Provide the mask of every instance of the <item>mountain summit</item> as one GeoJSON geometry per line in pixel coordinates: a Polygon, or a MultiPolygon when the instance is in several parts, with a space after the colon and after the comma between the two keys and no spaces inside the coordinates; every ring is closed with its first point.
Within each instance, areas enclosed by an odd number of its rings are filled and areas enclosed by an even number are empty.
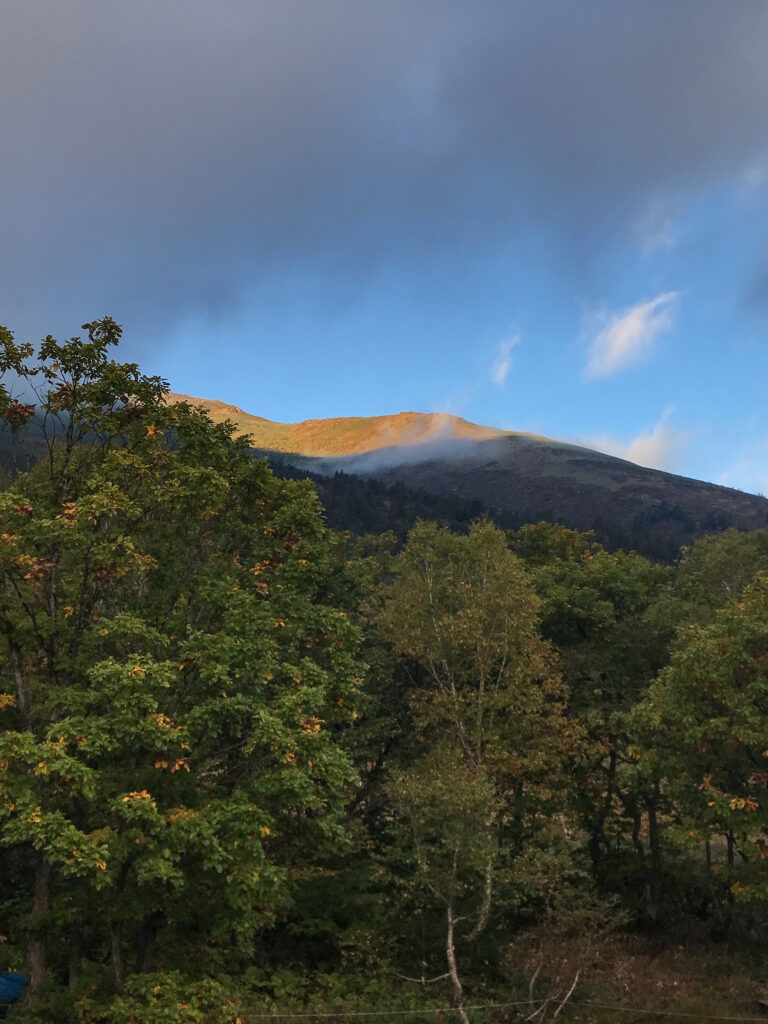
{"type": "Polygon", "coordinates": [[[644,467],[586,448],[533,435],[480,426],[456,416],[407,412],[389,416],[309,420],[293,424],[273,422],[222,402],[170,395],[170,401],[183,399],[203,406],[215,421],[232,420],[241,434],[250,434],[254,445],[283,476],[313,476],[332,525],[364,531],[393,528],[402,533],[417,517],[456,520],[450,509],[471,509],[471,515],[487,514],[501,526],[514,527],[543,519],[581,530],[593,530],[599,540],[613,548],[633,548],[652,557],[671,561],[697,537],[731,528],[745,530],[768,526],[768,502],[766,498],[644,467]],[[419,495],[439,496],[440,515],[434,501],[420,501],[419,495]],[[396,515],[405,502],[409,512],[396,515]],[[411,496],[405,501],[403,487],[411,496]]]}
{"type": "Polygon", "coordinates": [[[214,421],[231,420],[237,427],[236,433],[251,435],[255,447],[285,453],[310,456],[341,457],[366,453],[389,447],[418,445],[441,440],[488,440],[509,436],[535,436],[479,425],[452,414],[405,412],[382,416],[310,419],[295,423],[281,423],[251,414],[236,406],[216,400],[202,399],[171,392],[168,397],[169,402],[182,401],[203,406],[214,421]]]}

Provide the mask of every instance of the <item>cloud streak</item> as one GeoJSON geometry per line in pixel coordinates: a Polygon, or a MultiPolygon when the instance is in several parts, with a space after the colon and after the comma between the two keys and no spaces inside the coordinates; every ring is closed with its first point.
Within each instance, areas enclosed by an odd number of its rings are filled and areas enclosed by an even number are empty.
{"type": "Polygon", "coordinates": [[[639,303],[609,318],[609,322],[598,334],[590,345],[585,373],[586,379],[597,379],[611,376],[639,362],[648,355],[657,336],[671,327],[673,308],[679,292],[665,292],[651,300],[639,303]]]}
{"type": "Polygon", "coordinates": [[[658,199],[653,199],[647,205],[645,209],[633,226],[633,233],[643,255],[648,256],[659,250],[672,248],[676,241],[676,229],[667,205],[658,199]]]}
{"type": "Polygon", "coordinates": [[[510,338],[501,341],[497,347],[495,357],[491,366],[490,374],[492,382],[498,386],[502,386],[506,380],[512,365],[512,351],[520,344],[520,335],[515,335],[510,338]]]}

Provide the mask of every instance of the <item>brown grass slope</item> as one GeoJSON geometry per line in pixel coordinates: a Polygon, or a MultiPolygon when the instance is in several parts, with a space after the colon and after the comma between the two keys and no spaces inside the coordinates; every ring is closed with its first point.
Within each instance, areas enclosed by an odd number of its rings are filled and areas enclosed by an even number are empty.
{"type": "Polygon", "coordinates": [[[309,456],[343,456],[368,452],[390,446],[422,444],[439,439],[487,440],[507,436],[513,436],[513,432],[479,425],[450,414],[406,412],[384,416],[310,419],[296,423],[281,423],[250,414],[236,406],[219,401],[171,393],[168,401],[184,401],[203,407],[215,423],[230,419],[236,426],[238,435],[247,434],[253,438],[253,447],[309,456]]]}
{"type": "Polygon", "coordinates": [[[341,472],[407,486],[415,491],[479,501],[502,526],[545,519],[583,530],[594,529],[602,540],[615,547],[633,547],[663,559],[674,558],[680,546],[708,533],[716,533],[731,527],[744,530],[768,526],[768,501],[763,497],[647,468],[579,446],[530,435],[480,426],[446,414],[401,413],[394,416],[314,420],[288,425],[266,420],[220,402],[191,400],[203,405],[215,420],[232,419],[242,433],[252,434],[254,446],[267,454],[278,453],[302,471],[326,476],[341,472]]]}

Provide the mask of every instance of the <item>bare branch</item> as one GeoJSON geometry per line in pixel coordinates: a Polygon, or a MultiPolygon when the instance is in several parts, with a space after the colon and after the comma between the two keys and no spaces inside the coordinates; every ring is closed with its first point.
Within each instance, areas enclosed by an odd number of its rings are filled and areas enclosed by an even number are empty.
{"type": "Polygon", "coordinates": [[[542,964],[543,963],[539,962],[533,975],[530,980],[529,985],[529,999],[532,1003],[535,983],[537,979],[541,969],[542,964]]]}
{"type": "Polygon", "coordinates": [[[391,972],[397,977],[405,981],[417,983],[422,985],[431,984],[445,979],[451,976],[447,972],[434,978],[426,979],[422,976],[420,979],[402,975],[397,972],[391,972]]]}
{"type": "Polygon", "coordinates": [[[553,1019],[557,1017],[565,1006],[570,998],[575,988],[579,978],[580,973],[580,969],[577,971],[571,986],[564,998],[553,1015],[553,1019]]]}

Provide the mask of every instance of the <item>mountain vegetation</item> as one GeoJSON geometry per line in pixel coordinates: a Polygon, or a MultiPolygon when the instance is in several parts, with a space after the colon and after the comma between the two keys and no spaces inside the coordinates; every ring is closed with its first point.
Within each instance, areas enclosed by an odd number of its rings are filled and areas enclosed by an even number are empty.
{"type": "Polygon", "coordinates": [[[654,560],[675,562],[681,548],[705,536],[729,529],[750,530],[768,526],[767,498],[647,468],[579,446],[532,435],[482,427],[457,417],[438,414],[403,413],[385,417],[310,420],[295,424],[280,424],[253,416],[225,403],[188,399],[194,405],[200,405],[215,422],[224,422],[228,416],[281,476],[314,479],[330,526],[363,534],[393,528],[401,541],[419,518],[428,518],[456,528],[482,513],[506,530],[542,520],[590,532],[608,549],[636,550],[654,560]]]}
{"type": "MultiPolygon", "coordinates": [[[[249,1024],[266,1016],[371,1013],[409,1021],[615,1020],[615,1006],[707,1016],[755,1013],[768,936],[768,528],[726,532],[696,540],[665,562],[605,546],[593,534],[542,520],[504,528],[471,496],[461,504],[369,479],[367,506],[383,510],[368,534],[330,528],[312,479],[279,476],[227,419],[170,396],[167,383],[113,357],[121,329],[107,318],[84,325],[85,338],[45,339],[37,351],[0,330],[0,414],[9,458],[0,499],[0,969],[29,975],[28,995],[8,1010],[9,1020],[54,1024],[249,1024]],[[654,972],[657,985],[628,975],[631,964],[654,972]]],[[[344,474],[333,479],[352,505],[357,486],[344,474]]]]}
{"type": "Polygon", "coordinates": [[[169,392],[166,401],[201,405],[214,423],[228,422],[234,425],[233,436],[247,436],[255,447],[272,451],[310,456],[339,457],[369,452],[390,445],[416,445],[439,439],[485,440],[507,436],[514,436],[513,432],[475,424],[460,417],[442,413],[425,414],[406,412],[388,416],[311,419],[296,423],[279,423],[248,413],[238,407],[215,400],[204,400],[169,392]]]}

